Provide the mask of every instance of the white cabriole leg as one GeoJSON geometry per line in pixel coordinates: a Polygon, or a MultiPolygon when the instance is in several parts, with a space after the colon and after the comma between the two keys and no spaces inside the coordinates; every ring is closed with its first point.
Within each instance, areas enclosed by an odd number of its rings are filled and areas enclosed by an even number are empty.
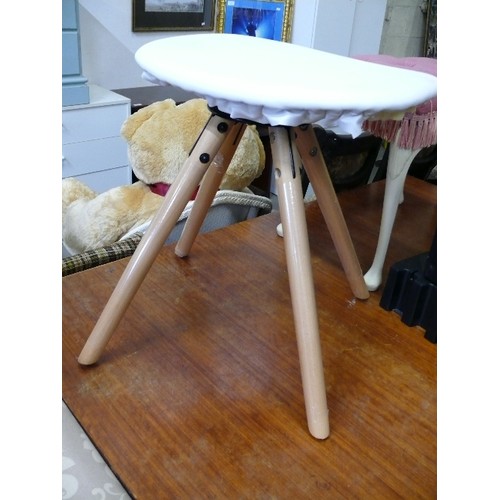
{"type": "Polygon", "coordinates": [[[413,160],[420,150],[401,149],[397,145],[399,138],[399,131],[390,147],[382,215],[379,236],[376,251],[372,265],[368,271],[364,276],[365,282],[369,291],[374,291],[378,289],[382,282],[382,272],[395,219],[399,204],[403,201],[403,190],[406,177],[410,166],[413,160]]]}

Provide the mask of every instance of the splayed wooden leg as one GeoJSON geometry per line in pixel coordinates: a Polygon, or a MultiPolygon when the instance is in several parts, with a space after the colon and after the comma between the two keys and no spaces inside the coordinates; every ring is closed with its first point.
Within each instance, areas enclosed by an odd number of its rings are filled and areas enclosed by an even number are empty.
{"type": "Polygon", "coordinates": [[[313,129],[311,125],[293,128],[295,135],[295,141],[305,169],[317,198],[318,204],[321,210],[352,291],[355,296],[360,299],[367,299],[369,294],[357,256],[336,194],[313,129]]]}
{"type": "Polygon", "coordinates": [[[283,227],[286,256],[300,364],[308,427],[311,434],[318,439],[326,439],[329,434],[328,412],[315,295],[301,183],[299,172],[300,158],[292,149],[293,144],[289,136],[289,130],[283,127],[270,127],[270,135],[280,211],[283,227]]]}
{"type": "Polygon", "coordinates": [[[235,153],[241,139],[246,128],[246,124],[239,122],[233,127],[213,161],[203,179],[199,190],[181,235],[175,247],[175,253],[180,257],[185,257],[189,254],[196,237],[199,232],[214,198],[220,186],[225,173],[235,153]]]}
{"type": "Polygon", "coordinates": [[[235,122],[214,115],[208,121],[196,144],[178,176],[169,190],[160,208],[155,216],[128,264],[78,358],[79,364],[88,365],[97,362],[133,298],[147,274],[160,250],[190,198],[235,122]]]}

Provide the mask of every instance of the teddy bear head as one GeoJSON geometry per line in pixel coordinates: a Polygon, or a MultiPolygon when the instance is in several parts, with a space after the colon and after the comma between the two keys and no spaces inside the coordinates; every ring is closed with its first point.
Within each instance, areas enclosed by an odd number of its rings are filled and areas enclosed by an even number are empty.
{"type": "MultiPolygon", "coordinates": [[[[145,184],[157,186],[168,186],[173,183],[207,121],[211,114],[204,99],[192,99],[178,105],[170,98],[152,104],[131,115],[122,126],[121,133],[127,142],[129,161],[136,177],[145,184]]],[[[264,168],[265,158],[264,149],[255,126],[248,126],[224,177],[220,189],[242,190],[261,174],[264,168]]]]}

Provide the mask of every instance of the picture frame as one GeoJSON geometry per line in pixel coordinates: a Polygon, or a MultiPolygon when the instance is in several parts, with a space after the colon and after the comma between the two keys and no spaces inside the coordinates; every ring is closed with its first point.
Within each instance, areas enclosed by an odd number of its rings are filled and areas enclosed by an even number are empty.
{"type": "Polygon", "coordinates": [[[216,0],[132,0],[132,32],[159,31],[212,31],[214,27],[215,8],[216,0]]]}
{"type": "Polygon", "coordinates": [[[294,0],[218,0],[219,7],[216,25],[216,31],[220,33],[228,33],[267,38],[280,41],[289,42],[291,39],[291,28],[293,13],[294,0]]]}

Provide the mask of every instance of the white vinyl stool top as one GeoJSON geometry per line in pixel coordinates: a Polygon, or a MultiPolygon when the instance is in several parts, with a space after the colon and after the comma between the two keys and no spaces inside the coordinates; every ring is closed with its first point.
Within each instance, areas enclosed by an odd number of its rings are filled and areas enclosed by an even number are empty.
{"type": "Polygon", "coordinates": [[[213,106],[235,118],[273,125],[297,126],[303,124],[318,124],[327,129],[337,128],[355,137],[361,134],[364,120],[381,112],[403,112],[435,96],[437,92],[437,77],[425,73],[372,63],[283,42],[240,35],[212,33],[175,36],[147,43],[136,52],[136,61],[143,70],[143,77],[156,84],[176,86],[204,98],[213,106]]]}

